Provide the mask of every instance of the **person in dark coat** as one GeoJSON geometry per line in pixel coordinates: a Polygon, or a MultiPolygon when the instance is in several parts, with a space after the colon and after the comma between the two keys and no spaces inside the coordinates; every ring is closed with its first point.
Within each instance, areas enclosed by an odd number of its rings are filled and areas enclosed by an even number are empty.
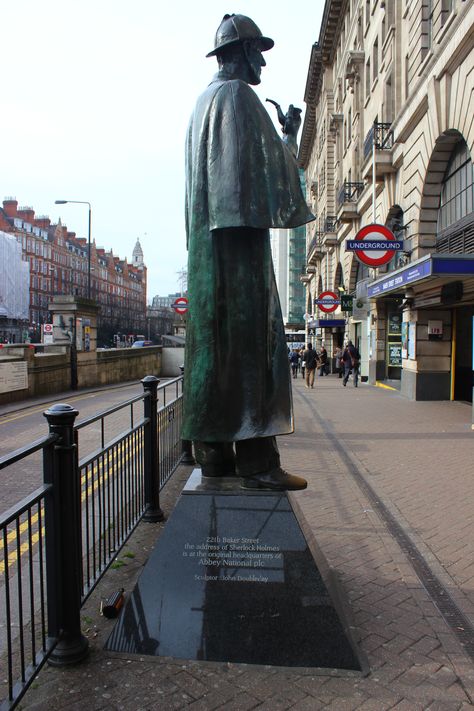
{"type": "Polygon", "coordinates": [[[319,361],[319,375],[321,376],[328,375],[328,356],[326,348],[322,344],[318,359],[319,361]]]}
{"type": "Polygon", "coordinates": [[[353,375],[353,381],[354,387],[358,387],[358,378],[360,362],[360,354],[357,348],[353,345],[352,341],[349,340],[347,345],[343,353],[342,358],[344,365],[344,372],[343,385],[346,386],[351,371],[353,375]]]}
{"type": "Polygon", "coordinates": [[[306,374],[306,385],[309,389],[314,387],[314,378],[318,360],[317,359],[317,354],[311,343],[308,343],[303,358],[305,362],[306,374]]]}
{"type": "Polygon", "coordinates": [[[298,368],[299,362],[299,355],[296,349],[294,350],[293,350],[290,356],[290,364],[291,366],[292,376],[295,380],[297,377],[298,368]]]}
{"type": "Polygon", "coordinates": [[[217,56],[219,71],[197,102],[188,130],[186,148],[186,225],[188,245],[188,293],[190,304],[186,336],[183,439],[194,441],[196,458],[205,476],[222,476],[234,472],[243,477],[244,487],[282,490],[305,488],[305,480],[287,473],[281,467],[275,436],[293,432],[291,388],[284,328],[271,258],[269,228],[291,229],[314,219],[302,194],[296,159],[296,134],[302,118],[285,123],[286,134],[280,138],[265,108],[250,86],[260,83],[260,72],[265,63],[262,53],[273,46],[273,40],[264,36],[252,20],[244,15],[225,15],[217,31],[214,48],[208,56],[217,56]]]}

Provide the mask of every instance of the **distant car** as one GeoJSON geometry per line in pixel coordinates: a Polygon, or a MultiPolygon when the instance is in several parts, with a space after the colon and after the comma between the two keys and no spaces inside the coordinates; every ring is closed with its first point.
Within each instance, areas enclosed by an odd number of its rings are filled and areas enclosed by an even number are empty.
{"type": "Polygon", "coordinates": [[[143,347],[152,346],[153,342],[152,341],[144,340],[137,340],[132,344],[132,348],[139,348],[143,347]]]}

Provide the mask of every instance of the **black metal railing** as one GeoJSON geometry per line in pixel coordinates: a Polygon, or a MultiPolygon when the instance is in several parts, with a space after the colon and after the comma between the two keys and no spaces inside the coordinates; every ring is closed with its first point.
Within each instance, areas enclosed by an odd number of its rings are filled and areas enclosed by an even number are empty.
{"type": "Polygon", "coordinates": [[[375,122],[371,127],[366,136],[364,143],[364,160],[369,156],[375,143],[375,148],[378,150],[388,150],[392,148],[394,143],[393,132],[391,129],[391,123],[385,123],[375,122]]]}
{"type": "Polygon", "coordinates": [[[338,205],[341,206],[345,203],[354,203],[358,201],[358,199],[364,188],[364,182],[352,182],[344,181],[344,182],[338,194],[338,205]]]}
{"type": "Polygon", "coordinates": [[[183,447],[180,437],[182,417],[182,376],[162,384],[153,375],[142,379],[144,393],[75,425],[78,411],[68,405],[55,405],[44,413],[49,425],[49,435],[0,459],[0,471],[38,452],[43,452],[43,485],[17,505],[0,516],[0,573],[2,577],[0,592],[0,656],[7,671],[0,681],[4,699],[1,709],[11,709],[16,706],[45,661],[58,666],[77,663],[87,655],[88,644],[80,629],[80,607],[115,557],[140,520],[155,521],[163,519],[159,498],[159,492],[183,458],[183,447]],[[92,440],[95,450],[80,459],[81,440],[86,427],[88,442],[92,440]]]}

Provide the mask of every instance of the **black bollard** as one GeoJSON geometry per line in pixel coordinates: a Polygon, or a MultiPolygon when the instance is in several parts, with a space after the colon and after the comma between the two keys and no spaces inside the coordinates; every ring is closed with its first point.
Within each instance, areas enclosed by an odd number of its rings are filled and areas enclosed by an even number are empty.
{"type": "Polygon", "coordinates": [[[75,664],[83,660],[88,654],[88,642],[81,632],[80,616],[82,587],[81,495],[80,482],[77,461],[77,451],[74,435],[74,422],[78,414],[77,410],[67,404],[55,404],[44,413],[49,425],[50,433],[58,435],[59,439],[45,455],[44,483],[53,485],[53,496],[48,496],[45,503],[45,524],[47,579],[48,637],[60,639],[47,661],[51,666],[65,666],[75,664]]]}
{"type": "Polygon", "coordinates": [[[154,376],[147,376],[141,380],[145,391],[150,394],[145,398],[144,409],[144,415],[148,421],[145,428],[144,439],[144,475],[145,511],[142,520],[149,522],[163,521],[165,517],[160,507],[160,486],[159,463],[159,448],[157,406],[158,401],[157,390],[160,380],[154,376]]]}

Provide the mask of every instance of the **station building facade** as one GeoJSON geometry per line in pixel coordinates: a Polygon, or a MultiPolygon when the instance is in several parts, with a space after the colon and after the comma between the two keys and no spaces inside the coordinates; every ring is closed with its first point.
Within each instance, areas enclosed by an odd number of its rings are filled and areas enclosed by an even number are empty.
{"type": "Polygon", "coordinates": [[[317,336],[331,349],[350,338],[361,350],[361,373],[371,382],[389,382],[409,398],[418,400],[445,399],[472,401],[473,373],[474,267],[474,3],[469,0],[326,0],[319,39],[312,47],[305,96],[307,106],[298,160],[306,175],[307,199],[317,219],[307,227],[307,261],[302,279],[306,286],[306,310],[317,336]],[[404,246],[389,264],[376,269],[365,266],[345,245],[364,226],[374,222],[389,227],[404,246]],[[314,301],[323,290],[353,295],[353,312],[330,314],[337,319],[345,319],[344,325],[325,329],[314,301]]]}

